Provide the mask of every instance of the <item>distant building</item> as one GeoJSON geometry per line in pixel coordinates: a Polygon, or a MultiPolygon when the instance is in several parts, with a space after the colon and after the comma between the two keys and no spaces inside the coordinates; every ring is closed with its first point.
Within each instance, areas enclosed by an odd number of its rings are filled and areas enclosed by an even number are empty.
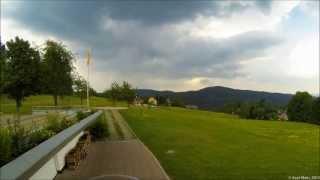
{"type": "Polygon", "coordinates": [[[139,98],[141,97],[136,96],[133,103],[135,106],[142,106],[143,102],[143,99],[139,98]]]}
{"type": "Polygon", "coordinates": [[[172,104],[170,98],[166,98],[166,104],[167,106],[171,106],[172,104]]]}
{"type": "Polygon", "coordinates": [[[157,101],[154,97],[149,97],[148,102],[149,105],[157,106],[158,102],[157,101]]]}
{"type": "Polygon", "coordinates": [[[278,119],[281,120],[288,120],[288,117],[286,111],[279,111],[278,114],[278,119]]]}
{"type": "Polygon", "coordinates": [[[198,109],[198,106],[194,105],[186,105],[185,108],[192,109],[198,109]]]}

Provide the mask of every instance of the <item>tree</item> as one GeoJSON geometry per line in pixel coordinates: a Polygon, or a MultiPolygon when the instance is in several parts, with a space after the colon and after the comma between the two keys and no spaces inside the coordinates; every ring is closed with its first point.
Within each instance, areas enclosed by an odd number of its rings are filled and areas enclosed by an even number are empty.
{"type": "Polygon", "coordinates": [[[134,89],[132,87],[128,82],[124,81],[120,90],[121,92],[121,100],[127,101],[128,104],[133,102],[135,98],[136,94],[134,89]]]}
{"type": "Polygon", "coordinates": [[[242,118],[252,119],[265,120],[275,119],[277,116],[277,110],[275,107],[268,103],[263,99],[257,102],[249,102],[239,103],[239,105],[234,108],[232,108],[232,112],[234,112],[236,113],[242,118]]]}
{"type": "Polygon", "coordinates": [[[73,56],[71,52],[67,50],[65,46],[60,43],[48,40],[44,49],[44,66],[46,74],[46,84],[48,92],[53,95],[54,101],[54,105],[57,106],[58,104],[58,96],[68,95],[72,93],[72,74],[73,68],[72,64],[73,56]]]}
{"type": "Polygon", "coordinates": [[[128,82],[124,81],[121,86],[117,82],[113,82],[110,89],[103,92],[104,96],[107,98],[111,98],[114,104],[115,104],[116,101],[120,100],[127,101],[128,103],[128,104],[134,101],[136,95],[135,91],[132,87],[128,82]]]}
{"type": "Polygon", "coordinates": [[[181,107],[185,107],[185,103],[183,101],[180,97],[173,97],[172,100],[171,106],[172,104],[172,106],[181,107]]]}
{"type": "Polygon", "coordinates": [[[289,120],[294,121],[302,121],[307,122],[311,120],[312,116],[312,105],[313,99],[311,95],[307,92],[297,92],[292,98],[289,102],[287,112],[289,120]]]}
{"type": "Polygon", "coordinates": [[[0,97],[3,91],[5,79],[4,81],[4,72],[6,64],[5,51],[5,45],[3,44],[1,44],[1,38],[0,41],[0,97]]]}
{"type": "Polygon", "coordinates": [[[81,105],[83,104],[83,99],[85,98],[87,89],[87,85],[86,82],[82,76],[78,75],[77,74],[74,78],[73,82],[74,86],[74,91],[76,96],[80,97],[81,105]]]}
{"type": "Polygon", "coordinates": [[[40,56],[39,52],[31,47],[30,46],[29,42],[19,38],[18,36],[14,40],[7,41],[6,45],[8,49],[6,53],[7,57],[7,60],[5,76],[6,81],[5,84],[5,90],[11,98],[15,98],[17,111],[19,114],[19,109],[21,105],[23,99],[28,96],[39,92],[41,86],[39,76],[40,78],[40,56]]]}
{"type": "Polygon", "coordinates": [[[312,118],[314,122],[320,124],[320,97],[318,97],[313,101],[312,108],[312,118]]]}
{"type": "Polygon", "coordinates": [[[98,94],[98,92],[93,88],[89,86],[89,92],[90,96],[97,96],[98,94]]]}
{"type": "Polygon", "coordinates": [[[112,100],[114,105],[118,99],[119,100],[121,97],[121,87],[117,82],[113,82],[111,85],[110,91],[109,89],[106,93],[107,94],[108,94],[112,100]]]}

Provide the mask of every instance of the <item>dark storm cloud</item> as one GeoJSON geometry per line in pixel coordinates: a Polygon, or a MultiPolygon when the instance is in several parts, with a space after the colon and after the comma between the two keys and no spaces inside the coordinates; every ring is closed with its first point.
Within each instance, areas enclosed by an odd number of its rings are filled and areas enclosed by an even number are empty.
{"type": "Polygon", "coordinates": [[[268,49],[282,42],[279,37],[263,32],[249,32],[221,40],[203,40],[195,38],[190,38],[183,40],[178,39],[179,34],[160,32],[155,32],[148,35],[153,30],[146,30],[138,33],[134,30],[133,36],[129,41],[138,42],[135,46],[124,44],[118,46],[122,48],[114,49],[114,56],[99,68],[105,68],[116,69],[124,74],[133,72],[143,74],[145,77],[149,75],[180,79],[188,77],[208,77],[231,78],[243,75],[239,70],[242,61],[251,59],[261,57],[266,53],[268,49]],[[142,39],[142,34],[147,35],[142,39]]]}
{"type": "Polygon", "coordinates": [[[261,9],[269,9],[270,1],[259,0],[253,1],[251,5],[235,1],[233,1],[227,5],[222,6],[222,1],[136,1],[106,1],[98,0],[94,1],[74,0],[64,0],[52,1],[48,0],[40,1],[35,0],[33,1],[22,1],[17,9],[8,12],[4,9],[4,15],[12,17],[21,23],[36,30],[54,33],[68,37],[75,38],[83,38],[86,40],[90,40],[92,35],[102,33],[99,25],[100,21],[103,16],[108,16],[116,20],[131,20],[140,22],[147,25],[156,25],[168,23],[176,23],[181,21],[190,20],[198,15],[209,16],[228,16],[235,12],[238,12],[250,7],[255,6],[261,9]]]}
{"type": "Polygon", "coordinates": [[[46,32],[65,40],[92,47],[98,70],[103,71],[117,71],[125,75],[135,74],[148,77],[149,75],[169,78],[185,78],[197,76],[206,77],[216,77],[231,78],[243,74],[239,71],[240,61],[262,56],[267,49],[281,42],[279,38],[262,32],[250,32],[223,39],[213,39],[207,40],[195,38],[181,38],[185,35],[170,29],[171,25],[186,21],[190,21],[198,15],[207,16],[225,17],[251,7],[260,8],[264,11],[268,10],[270,1],[264,1],[262,4],[260,0],[251,4],[244,4],[236,1],[222,6],[221,1],[173,1],[168,2],[156,1],[106,1],[34,1],[21,3],[17,9],[4,12],[5,17],[13,19],[34,32],[46,32]]]}

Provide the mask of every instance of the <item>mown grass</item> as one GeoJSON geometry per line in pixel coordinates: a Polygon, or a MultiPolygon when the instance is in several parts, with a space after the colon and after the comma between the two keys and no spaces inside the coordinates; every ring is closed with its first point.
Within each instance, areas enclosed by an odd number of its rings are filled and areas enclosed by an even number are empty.
{"type": "Polygon", "coordinates": [[[320,175],[319,158],[319,126],[304,123],[239,119],[238,117],[226,114],[194,110],[189,110],[177,108],[163,108],[151,109],[131,108],[121,112],[130,125],[142,141],[147,145],[160,161],[166,171],[173,180],[210,179],[288,179],[288,176],[305,176],[320,175]]]}
{"type": "MultiPolygon", "coordinates": [[[[32,96],[28,97],[22,102],[22,106],[20,110],[21,114],[30,114],[32,109],[32,106],[53,106],[54,104],[53,97],[49,95],[39,95],[35,96],[32,96]]],[[[91,97],[90,98],[90,106],[92,107],[113,106],[126,106],[128,105],[124,102],[116,102],[116,104],[114,104],[111,100],[101,97],[97,97],[93,96],[91,97]]],[[[0,112],[7,113],[14,113],[16,112],[16,108],[15,101],[12,99],[7,98],[6,96],[2,96],[0,100],[0,112]]],[[[64,97],[59,99],[58,104],[60,106],[77,106],[81,105],[81,101],[79,97],[73,96],[66,96],[64,97]]],[[[83,99],[83,103],[82,105],[86,106],[86,99],[83,99]]]]}

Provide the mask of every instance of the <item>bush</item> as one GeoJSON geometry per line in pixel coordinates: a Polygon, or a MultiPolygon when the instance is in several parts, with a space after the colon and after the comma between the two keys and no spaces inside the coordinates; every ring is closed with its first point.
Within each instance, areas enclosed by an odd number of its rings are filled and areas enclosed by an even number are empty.
{"type": "MultiPolygon", "coordinates": [[[[34,131],[27,130],[22,126],[20,125],[19,121],[16,120],[14,124],[8,128],[0,128],[0,166],[1,166],[24,153],[30,149],[36,146],[62,130],[69,127],[75,123],[75,119],[68,119],[62,118],[57,114],[48,114],[47,119],[48,117],[48,122],[47,126],[42,129],[34,131]]],[[[97,137],[103,137],[106,135],[102,132],[101,132],[104,127],[100,128],[101,127],[95,127],[98,134],[97,137]]],[[[97,126],[101,126],[104,122],[100,118],[97,126]]],[[[34,127],[36,129],[38,128],[34,127]]]]}
{"type": "Polygon", "coordinates": [[[11,160],[12,151],[11,150],[11,146],[12,140],[11,135],[9,130],[5,128],[1,128],[0,126],[0,167],[2,166],[11,160]]]}
{"type": "Polygon", "coordinates": [[[29,135],[29,144],[31,148],[36,146],[42,142],[48,139],[55,134],[54,132],[46,129],[40,129],[42,130],[38,130],[34,132],[29,135]]]}
{"type": "Polygon", "coordinates": [[[51,131],[55,133],[57,133],[61,131],[62,130],[60,124],[59,115],[57,114],[49,114],[47,115],[48,123],[46,129],[51,131]]]}
{"type": "Polygon", "coordinates": [[[74,120],[70,118],[63,118],[60,122],[60,129],[63,130],[71,126],[75,123],[75,120],[74,120]]]}
{"type": "Polygon", "coordinates": [[[15,123],[13,127],[10,127],[10,132],[12,140],[11,142],[12,142],[11,146],[12,150],[12,156],[15,157],[16,157],[28,150],[31,146],[28,142],[28,136],[29,132],[22,126],[18,123],[15,123]]]}
{"type": "Polygon", "coordinates": [[[79,111],[78,111],[76,115],[78,121],[79,121],[87,117],[94,112],[92,111],[87,112],[79,111]]]}
{"type": "Polygon", "coordinates": [[[108,125],[107,126],[107,121],[104,114],[102,115],[101,115],[95,123],[89,127],[89,130],[92,135],[94,139],[101,139],[105,138],[109,136],[108,125]]]}

